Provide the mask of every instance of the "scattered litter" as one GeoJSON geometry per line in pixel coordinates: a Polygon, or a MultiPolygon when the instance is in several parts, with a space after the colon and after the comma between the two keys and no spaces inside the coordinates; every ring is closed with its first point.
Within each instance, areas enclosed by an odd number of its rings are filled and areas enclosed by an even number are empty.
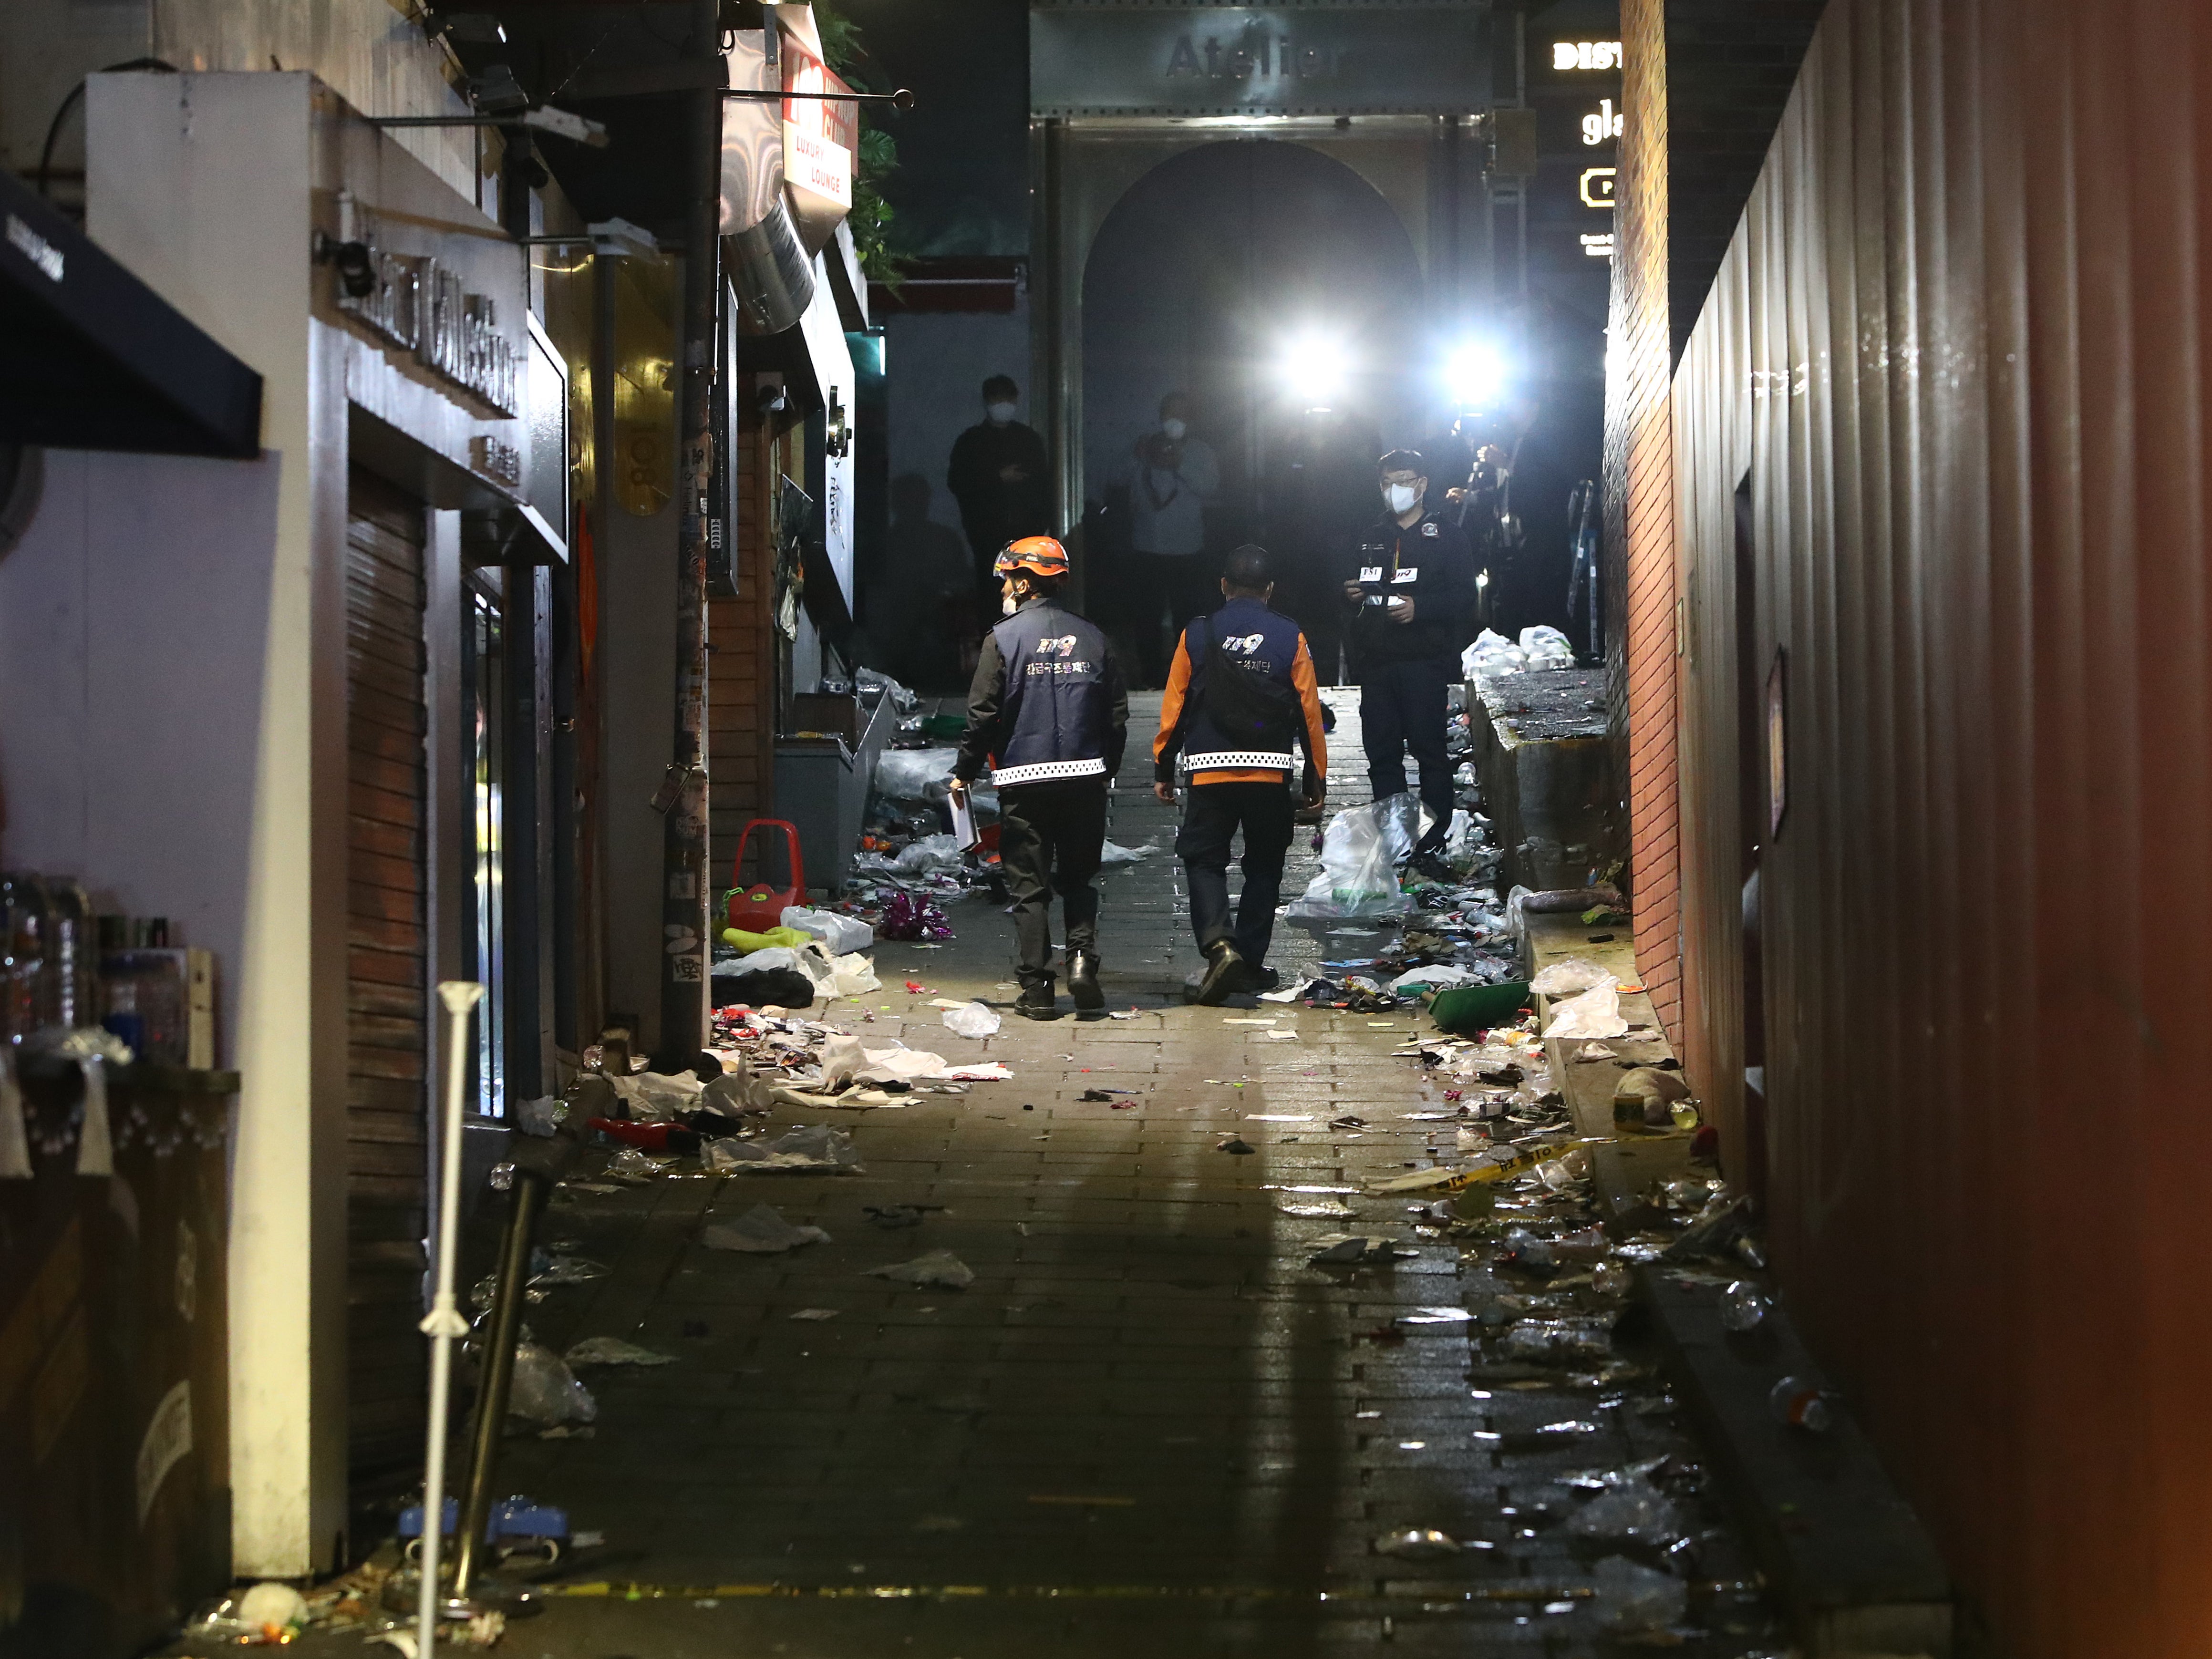
{"type": "Polygon", "coordinates": [[[943,1024],[956,1036],[974,1039],[988,1038],[1000,1031],[1002,1024],[1001,1016],[980,1001],[971,1001],[946,1010],[942,1016],[943,1024]]]}
{"type": "Polygon", "coordinates": [[[629,1365],[652,1367],[677,1363],[678,1356],[658,1352],[616,1337],[602,1336],[586,1339],[572,1346],[562,1357],[564,1363],[572,1368],[585,1365],[629,1365]]]}
{"type": "Polygon", "coordinates": [[[545,1427],[570,1423],[589,1424],[597,1418],[597,1403],[561,1358],[533,1341],[522,1341],[516,1347],[508,1407],[510,1413],[545,1427]]]}
{"type": "Polygon", "coordinates": [[[913,1285],[964,1289],[973,1282],[975,1275],[971,1269],[949,1251],[937,1249],[905,1262],[891,1264],[866,1270],[866,1274],[913,1285]]]}
{"type": "Polygon", "coordinates": [[[1331,1233],[1314,1240],[1307,1259],[1310,1264],[1386,1263],[1414,1254],[1402,1249],[1391,1240],[1383,1237],[1331,1233]]]}
{"type": "Polygon", "coordinates": [[[1683,1536],[1686,1529],[1682,1515],[1668,1496],[1641,1474],[1620,1470],[1609,1480],[1608,1488],[1575,1512],[1568,1520],[1567,1529],[1572,1536],[1610,1542],[1623,1542],[1663,1547],[1683,1536]]]}
{"type": "Polygon", "coordinates": [[[1573,997],[1607,982],[1617,982],[1617,977],[1601,966],[1585,958],[1570,957],[1548,963],[1529,981],[1530,990],[1553,999],[1573,997]]]}
{"type": "Polygon", "coordinates": [[[1274,1030],[1263,1032],[1264,1040],[1282,1042],[1300,1040],[1300,1033],[1295,1030],[1274,1030]]]}
{"type": "Polygon", "coordinates": [[[1258,994],[1257,1000],[1263,1002],[1278,1003],[1290,1003],[1298,1000],[1306,994],[1310,988],[1321,982],[1312,979],[1305,979],[1281,987],[1274,991],[1258,994]]]}
{"type": "Polygon", "coordinates": [[[1504,1333],[1500,1349],[1502,1357],[1510,1361],[1530,1364],[1561,1367],[1602,1363],[1611,1358],[1612,1321],[1601,1319],[1531,1319],[1516,1323],[1504,1333]]]}
{"type": "Polygon", "coordinates": [[[914,1204],[897,1204],[880,1206],[863,1206],[863,1212],[874,1225],[887,1230],[899,1230],[919,1226],[927,1212],[944,1210],[946,1206],[939,1205],[914,1204]]]}
{"type": "Polygon", "coordinates": [[[793,1128],[773,1142],[724,1139],[709,1143],[708,1150],[718,1161],[709,1167],[740,1172],[796,1172],[864,1173],[848,1133],[823,1125],[793,1128]]]}
{"type": "Polygon", "coordinates": [[[629,1185],[641,1184],[660,1175],[665,1164],[636,1147],[624,1146],[610,1158],[602,1173],[610,1179],[629,1185]]]}
{"type": "Polygon", "coordinates": [[[1446,1324],[1463,1323],[1474,1320],[1477,1316],[1466,1309],[1449,1306],[1432,1306],[1418,1308],[1395,1316],[1398,1323],[1411,1325],[1446,1324]]]}
{"type": "Polygon", "coordinates": [[[825,1308],[807,1308],[797,1310],[787,1316],[790,1321],[818,1322],[836,1319],[842,1310],[825,1308]]]}
{"type": "Polygon", "coordinates": [[[1367,1125],[1366,1120],[1355,1115],[1346,1114],[1330,1120],[1329,1127],[1342,1130],[1364,1129],[1367,1125]]]}
{"type": "Polygon", "coordinates": [[[1157,848],[1151,845],[1135,848],[1121,847],[1109,840],[1103,844],[1099,860],[1102,866],[1110,866],[1136,862],[1150,855],[1157,848]]]}
{"type": "Polygon", "coordinates": [[[1257,1150],[1239,1137],[1232,1135],[1218,1143],[1215,1150],[1237,1155],[1247,1155],[1255,1153],[1257,1150]]]}
{"type": "Polygon", "coordinates": [[[1277,1207],[1279,1213],[1306,1218],[1348,1218],[1355,1213],[1349,1205],[1337,1198],[1279,1204],[1277,1207]]]}
{"type": "Polygon", "coordinates": [[[1600,1042],[1589,1041],[1574,1053],[1573,1059],[1577,1063],[1587,1063],[1610,1060],[1616,1057],[1616,1051],[1600,1042]]]}
{"type": "Polygon", "coordinates": [[[1227,1025],[1273,1027],[1278,1022],[1274,1018],[1256,1018],[1231,1017],[1223,1018],[1221,1023],[1227,1025]]]}
{"type": "Polygon", "coordinates": [[[1386,1535],[1375,1540],[1374,1548],[1377,1553],[1408,1559],[1422,1560],[1443,1559],[1461,1553],[1461,1545],[1449,1534],[1433,1528],[1409,1528],[1386,1535]]]}
{"type": "Polygon", "coordinates": [[[1594,1571],[1600,1615],[1606,1627],[1623,1633],[1668,1629],[1685,1617],[1688,1587],[1686,1582],[1616,1555],[1598,1562],[1594,1571]]]}
{"type": "Polygon", "coordinates": [[[1762,1323],[1772,1309],[1771,1301],[1758,1286],[1747,1281],[1739,1280],[1729,1284],[1722,1295],[1719,1315],[1720,1322],[1726,1329],[1736,1333],[1750,1332],[1762,1323]]]}
{"type": "Polygon", "coordinates": [[[809,1243],[830,1242],[830,1236],[820,1227],[810,1224],[793,1225],[773,1206],[760,1203],[732,1222],[710,1224],[701,1230],[700,1243],[710,1249],[763,1255],[781,1254],[809,1243]]]}
{"type": "Polygon", "coordinates": [[[1247,1114],[1244,1121],[1280,1123],[1308,1123],[1315,1121],[1313,1115],[1279,1114],[1247,1114]]]}

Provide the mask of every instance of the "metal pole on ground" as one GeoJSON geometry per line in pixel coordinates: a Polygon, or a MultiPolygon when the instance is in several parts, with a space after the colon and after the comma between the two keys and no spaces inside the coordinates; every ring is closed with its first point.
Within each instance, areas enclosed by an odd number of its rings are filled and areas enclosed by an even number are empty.
{"type": "Polygon", "coordinates": [[[456,1600],[470,1597],[474,1590],[491,1505],[500,1442],[511,1389],[517,1342],[536,1224],[550,1190],[551,1181],[539,1171],[517,1166],[514,1170],[510,1211],[482,1360],[482,1378],[476,1406],[469,1474],[458,1522],[452,1595],[456,1600]]]}
{"type": "Polygon", "coordinates": [[[454,1292],[458,1247],[465,1094],[469,1066],[468,1036],[471,1012],[485,994],[482,983],[441,981],[437,991],[447,1013],[447,1073],[441,1158],[435,1287],[432,1309],[418,1328],[432,1340],[417,1620],[417,1659],[433,1659],[439,1610],[439,1560],[442,1533],[446,1451],[450,1403],[453,1343],[467,1335],[467,1326],[456,1310],[454,1292]]]}

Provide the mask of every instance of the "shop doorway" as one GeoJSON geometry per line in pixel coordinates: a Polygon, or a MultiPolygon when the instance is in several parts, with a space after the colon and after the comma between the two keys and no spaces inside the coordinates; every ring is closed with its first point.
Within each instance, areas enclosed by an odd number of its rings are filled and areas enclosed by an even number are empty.
{"type": "Polygon", "coordinates": [[[1151,169],[1124,193],[1101,224],[1083,271],[1081,413],[1086,502],[1085,600],[1129,650],[1134,671],[1158,684],[1176,623],[1218,600],[1212,586],[1221,555],[1248,539],[1270,548],[1283,567],[1277,602],[1306,626],[1327,679],[1335,656],[1329,587],[1358,526],[1375,512],[1374,460],[1386,445],[1419,441],[1426,407],[1425,282],[1413,240],[1397,210],[1351,167],[1305,144],[1248,137],[1185,151],[1151,169]],[[1204,507],[1204,544],[1191,567],[1144,558],[1146,514],[1135,492],[1153,490],[1161,398],[1172,392],[1190,397],[1188,443],[1209,450],[1219,484],[1204,507]]]}
{"type": "Polygon", "coordinates": [[[356,1498],[406,1472],[420,1456],[425,1383],[420,1320],[428,1219],[427,891],[426,512],[422,503],[358,471],[349,477],[346,569],[348,830],[348,1067],[347,1138],[349,1468],[356,1498]]]}

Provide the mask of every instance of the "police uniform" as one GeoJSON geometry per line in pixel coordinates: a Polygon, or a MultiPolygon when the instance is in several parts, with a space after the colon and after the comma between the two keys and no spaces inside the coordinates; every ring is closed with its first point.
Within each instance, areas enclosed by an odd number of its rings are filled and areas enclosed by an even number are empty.
{"type": "Polygon", "coordinates": [[[1471,617],[1479,595],[1471,548],[1463,530],[1432,510],[1408,527],[1389,514],[1362,534],[1348,580],[1361,586],[1364,599],[1349,605],[1345,638],[1354,681],[1360,686],[1363,739],[1373,796],[1379,800],[1407,789],[1402,756],[1409,750],[1419,768],[1419,798],[1435,818],[1427,844],[1440,844],[1454,811],[1452,770],[1446,747],[1447,687],[1460,676],[1460,653],[1472,635],[1471,617]],[[1404,624],[1389,620],[1387,600],[1401,596],[1414,601],[1415,619],[1404,624]]]}
{"type": "Polygon", "coordinates": [[[1328,751],[1314,663],[1299,625],[1255,597],[1239,594],[1212,615],[1191,621],[1180,638],[1171,663],[1154,749],[1156,781],[1174,784],[1179,759],[1191,775],[1175,849],[1185,866],[1194,931],[1202,953],[1228,940],[1255,976],[1261,969],[1270,941],[1285,854],[1294,834],[1293,739],[1304,750],[1302,794],[1318,797],[1323,787],[1328,751]],[[1255,717],[1217,696],[1213,676],[1235,674],[1267,682],[1274,690],[1255,717]],[[1242,830],[1243,889],[1232,921],[1226,878],[1233,837],[1242,830]]]}
{"type": "Polygon", "coordinates": [[[1046,597],[1036,597],[1002,620],[985,636],[969,696],[968,720],[954,768],[956,778],[971,783],[991,763],[990,780],[1000,797],[1000,857],[1014,902],[1021,981],[1026,992],[1051,994],[1050,891],[1062,898],[1066,951],[1096,957],[1097,894],[1091,884],[1099,867],[1105,833],[1107,787],[1119,769],[1126,740],[1127,696],[1121,669],[1102,630],[1046,597]]]}

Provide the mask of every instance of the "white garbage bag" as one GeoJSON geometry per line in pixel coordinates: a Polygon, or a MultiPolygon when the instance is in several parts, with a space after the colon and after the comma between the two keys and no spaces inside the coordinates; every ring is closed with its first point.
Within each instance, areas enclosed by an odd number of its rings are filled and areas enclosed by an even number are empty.
{"type": "Polygon", "coordinates": [[[980,1001],[971,1001],[959,1007],[945,1010],[942,1016],[943,1024],[956,1035],[975,1039],[987,1038],[996,1034],[1001,1028],[1001,1016],[980,1001]]]}
{"type": "Polygon", "coordinates": [[[1530,669],[1571,668],[1576,665],[1572,644],[1563,632],[1548,625],[1537,624],[1522,629],[1519,636],[1519,646],[1530,669]]]}
{"type": "Polygon", "coordinates": [[[1554,1003],[1543,1036],[1547,1039],[1600,1039],[1626,1036],[1629,1024],[1619,1010],[1619,981],[1608,974],[1597,984],[1577,996],[1554,1003]]]}
{"type": "Polygon", "coordinates": [[[793,906],[786,908],[780,918],[781,925],[810,933],[818,939],[834,957],[866,950],[876,941],[872,927],[865,921],[828,910],[793,906]]]}
{"type": "Polygon", "coordinates": [[[873,782],[878,793],[891,799],[921,800],[929,799],[929,785],[936,784],[940,793],[950,781],[957,756],[957,748],[935,748],[922,750],[884,750],[878,755],[873,782]]]}
{"type": "Polygon", "coordinates": [[[686,1073],[670,1075],[647,1072],[625,1077],[609,1075],[607,1079],[617,1096],[629,1103],[631,1118],[645,1121],[670,1121],[684,1112],[696,1109],[705,1085],[697,1076],[686,1073]]]}
{"type": "Polygon", "coordinates": [[[851,1080],[865,1062],[860,1040],[856,1035],[834,1031],[825,1041],[821,1057],[821,1088],[830,1091],[851,1080]]]}
{"type": "Polygon", "coordinates": [[[1535,993],[1554,998],[1573,996],[1587,991],[1604,981],[1615,978],[1607,970],[1585,958],[1569,957],[1548,964],[1530,981],[1530,989],[1535,993]]]}
{"type": "Polygon", "coordinates": [[[1404,914],[1414,908],[1413,902],[1400,890],[1395,866],[1413,851],[1419,807],[1412,793],[1401,793],[1335,814],[1324,832],[1320,872],[1301,898],[1286,908],[1287,919],[1340,919],[1404,914]]]}

